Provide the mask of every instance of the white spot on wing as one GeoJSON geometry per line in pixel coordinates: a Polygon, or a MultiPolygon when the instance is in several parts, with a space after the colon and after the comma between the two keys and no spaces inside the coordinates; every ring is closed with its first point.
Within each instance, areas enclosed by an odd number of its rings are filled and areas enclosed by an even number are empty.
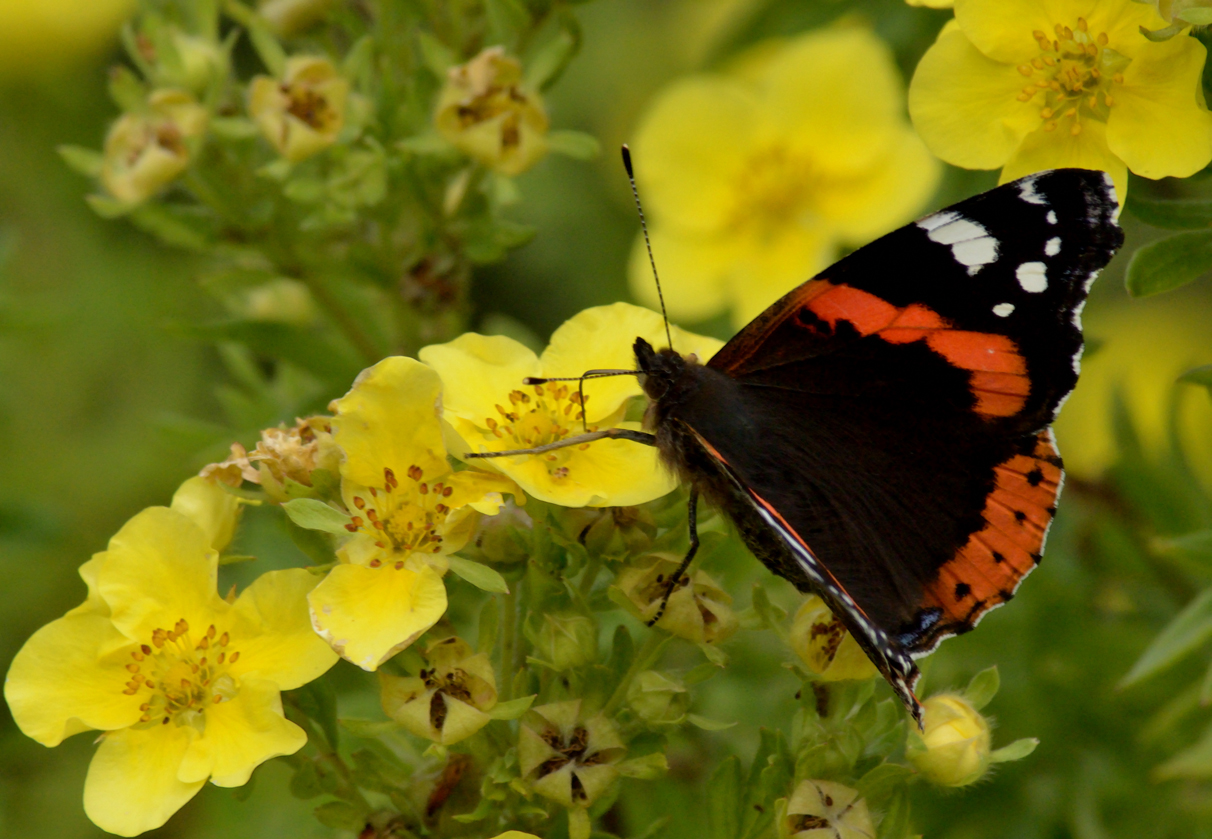
{"type": "Polygon", "coordinates": [[[1053,225],[1057,224],[1058,219],[1055,212],[1050,210],[1047,215],[1047,220],[1049,224],[1053,225]]]}
{"type": "Polygon", "coordinates": [[[1055,256],[1061,251],[1061,239],[1058,237],[1054,237],[1047,242],[1045,246],[1045,254],[1050,257],[1055,256]]]}
{"type": "Polygon", "coordinates": [[[1020,185],[1020,196],[1022,200],[1028,203],[1045,206],[1049,205],[1047,199],[1035,189],[1036,178],[1023,179],[1020,185]]]}
{"type": "Polygon", "coordinates": [[[1016,271],[1016,276],[1021,287],[1026,291],[1032,293],[1044,292],[1048,286],[1045,263],[1039,262],[1029,262],[1019,265],[1016,271]]]}
{"type": "Polygon", "coordinates": [[[1122,208],[1114,182],[1110,174],[1103,172],[1104,182],[1108,192],[1108,198],[1117,205],[1112,215],[1112,221],[1117,222],[1119,218],[1122,208]]]}
{"type": "Polygon", "coordinates": [[[967,267],[969,275],[975,275],[982,267],[995,261],[998,253],[998,243],[982,225],[965,218],[954,212],[942,212],[926,218],[917,223],[919,227],[927,232],[928,237],[931,241],[951,247],[952,253],[957,262],[967,267]]]}
{"type": "Polygon", "coordinates": [[[1015,308],[1014,304],[1008,303],[1001,303],[994,306],[992,310],[996,316],[1004,318],[1009,316],[1013,312],[1015,308]]]}

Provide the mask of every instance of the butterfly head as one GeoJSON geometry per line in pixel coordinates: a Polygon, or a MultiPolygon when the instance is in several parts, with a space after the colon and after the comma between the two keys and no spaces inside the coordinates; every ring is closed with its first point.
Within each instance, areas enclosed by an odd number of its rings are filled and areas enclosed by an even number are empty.
{"type": "Polygon", "coordinates": [[[656,350],[644,338],[637,338],[633,346],[639,372],[639,383],[651,400],[658,401],[665,397],[679,380],[683,377],[689,361],[671,348],[656,350]]]}

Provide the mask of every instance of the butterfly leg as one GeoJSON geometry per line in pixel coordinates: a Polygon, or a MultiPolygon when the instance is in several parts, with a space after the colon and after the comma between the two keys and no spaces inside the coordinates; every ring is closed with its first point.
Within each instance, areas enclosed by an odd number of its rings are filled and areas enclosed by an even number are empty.
{"type": "Polygon", "coordinates": [[[681,578],[686,572],[698,549],[700,544],[697,528],[697,503],[699,494],[697,487],[692,486],[689,493],[688,512],[689,545],[688,552],[677,569],[669,578],[664,596],[654,617],[645,624],[650,627],[656,624],[663,616],[670,598],[676,589],[681,578]]]}

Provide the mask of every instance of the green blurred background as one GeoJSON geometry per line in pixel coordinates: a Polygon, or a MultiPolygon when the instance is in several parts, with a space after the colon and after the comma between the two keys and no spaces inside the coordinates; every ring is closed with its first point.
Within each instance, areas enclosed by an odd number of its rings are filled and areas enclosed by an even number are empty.
{"type": "MultiPolygon", "coordinates": [[[[928,687],[956,686],[991,663],[1001,666],[1003,689],[988,710],[999,720],[996,745],[1029,735],[1042,739],[1037,753],[974,788],[946,794],[919,786],[914,802],[917,830],[931,837],[1114,837],[1212,836],[1212,795],[1205,779],[1157,781],[1151,769],[1199,737],[1212,717],[1195,702],[1174,703],[1207,664],[1194,658],[1145,686],[1117,692],[1115,685],[1176,609],[1212,580],[1211,558],[1160,562],[1150,540],[1212,525],[1203,486],[1212,480],[1212,401],[1203,389],[1173,385],[1181,371],[1212,362],[1212,305],[1207,280],[1166,296],[1131,302],[1123,290],[1121,256],[1096,285],[1085,318],[1096,349],[1058,427],[1060,446],[1073,473],[1044,564],[1010,608],[992,614],[977,633],[948,642],[926,667],[928,687]],[[1191,473],[1174,459],[1174,440],[1186,450],[1191,473]]],[[[0,667],[35,629],[79,602],[85,591],[74,570],[135,511],[167,501],[174,487],[205,461],[188,429],[220,422],[214,391],[226,376],[213,348],[188,338],[175,325],[203,318],[218,307],[196,287],[191,257],[166,248],[125,223],[99,220],[81,200],[89,185],[63,165],[54,148],[65,143],[97,147],[116,111],[105,94],[105,68],[118,59],[113,35],[128,3],[0,0],[0,425],[7,439],[0,456],[0,667]]],[[[713,67],[737,49],[765,37],[793,34],[846,13],[867,14],[894,48],[907,74],[947,16],[892,2],[757,2],[753,0],[599,0],[579,8],[585,47],[547,99],[554,125],[592,132],[609,151],[627,139],[652,94],[678,74],[713,67]]],[[[523,195],[513,214],[539,228],[536,241],[476,276],[473,291],[477,322],[505,314],[542,336],[583,307],[627,298],[624,266],[637,226],[624,179],[612,150],[591,164],[551,156],[518,181],[523,195]]],[[[729,733],[698,733],[672,751],[670,780],[625,788],[629,832],[663,814],[673,815],[669,836],[700,833],[704,768],[688,756],[734,748],[748,759],[760,723],[788,726],[795,686],[774,652],[755,648],[742,634],[730,646],[730,676],[704,685],[703,713],[740,722],[729,733]]],[[[84,734],[51,751],[23,737],[0,709],[0,836],[75,837],[102,835],[84,816],[79,800],[92,745],[84,734]]],[[[272,763],[261,769],[249,801],[211,786],[155,836],[226,837],[330,835],[286,789],[287,769],[272,763]]],[[[950,172],[935,207],[993,185],[993,174],[950,172]]],[[[766,576],[752,561],[716,570],[743,607],[751,583],[766,576]]],[[[1157,234],[1127,218],[1128,252],[1157,234]]],[[[692,326],[727,337],[724,321],[692,326]]]]}

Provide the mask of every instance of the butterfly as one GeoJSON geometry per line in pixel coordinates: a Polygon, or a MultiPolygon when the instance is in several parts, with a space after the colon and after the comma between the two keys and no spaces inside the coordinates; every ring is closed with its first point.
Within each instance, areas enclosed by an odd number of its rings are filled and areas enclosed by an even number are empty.
{"type": "Polygon", "coordinates": [[[853,252],[772,304],[705,363],[636,338],[634,371],[591,371],[578,378],[635,373],[649,401],[644,432],[612,429],[574,437],[535,451],[611,436],[656,446],[662,461],[690,486],[690,551],[667,588],[672,591],[697,550],[696,513],[699,494],[730,517],[747,546],[772,572],[821,597],[844,624],[921,727],[923,711],[913,691],[920,673],[913,659],[931,653],[943,639],[972,630],[987,612],[1011,600],[1022,580],[1039,563],[1063,481],[1062,464],[1050,425],[1077,381],[1083,344],[1080,317],[1090,285],[1123,242],[1114,185],[1104,172],[1062,168],[1021,178],[911,223],[853,252]]]}

